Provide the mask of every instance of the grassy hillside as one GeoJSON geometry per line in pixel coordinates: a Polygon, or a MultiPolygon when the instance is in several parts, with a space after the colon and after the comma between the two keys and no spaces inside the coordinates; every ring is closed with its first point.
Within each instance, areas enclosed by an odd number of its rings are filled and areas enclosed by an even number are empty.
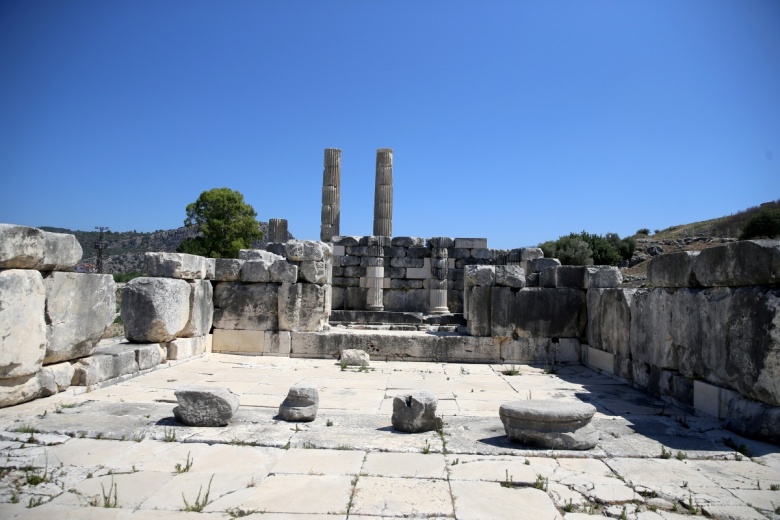
{"type": "Polygon", "coordinates": [[[659,231],[652,235],[653,238],[658,240],[665,239],[677,239],[700,236],[719,238],[739,237],[741,230],[750,218],[759,210],[780,207],[780,199],[775,201],[764,203],[759,206],[752,207],[732,215],[712,219],[703,221],[673,226],[659,231]]]}

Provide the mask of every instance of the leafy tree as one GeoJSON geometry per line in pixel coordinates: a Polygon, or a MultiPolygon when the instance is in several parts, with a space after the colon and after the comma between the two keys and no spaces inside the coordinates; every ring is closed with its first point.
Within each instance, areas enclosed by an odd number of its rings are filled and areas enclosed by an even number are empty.
{"type": "Polygon", "coordinates": [[[583,231],[579,233],[573,233],[561,237],[556,241],[549,241],[539,245],[545,256],[558,258],[565,265],[617,265],[621,259],[630,259],[637,245],[633,239],[621,239],[617,233],[608,233],[604,236],[588,233],[583,231]]]}
{"type": "Polygon", "coordinates": [[[184,222],[185,226],[196,226],[199,232],[199,236],[187,239],[177,248],[177,252],[194,254],[216,258],[237,258],[239,250],[251,247],[252,242],[263,239],[255,210],[245,202],[242,193],[226,188],[215,188],[201,193],[195,202],[187,205],[186,209],[187,217],[184,222]]]}
{"type": "Polygon", "coordinates": [[[776,238],[780,237],[780,208],[773,208],[759,211],[752,216],[748,221],[741,232],[740,239],[743,240],[754,238],[776,238]]]}

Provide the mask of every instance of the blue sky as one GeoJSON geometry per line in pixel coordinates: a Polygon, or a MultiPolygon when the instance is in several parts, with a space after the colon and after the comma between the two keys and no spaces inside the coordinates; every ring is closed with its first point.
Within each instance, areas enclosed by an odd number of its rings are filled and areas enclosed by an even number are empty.
{"type": "Polygon", "coordinates": [[[341,234],[364,235],[372,232],[375,149],[394,148],[394,235],[487,237],[492,248],[528,246],[575,231],[632,235],[638,228],[662,229],[672,225],[722,216],[780,197],[780,2],[773,0],[688,0],[547,2],[371,1],[2,1],[0,11],[0,222],[90,230],[102,224],[116,231],[168,229],[182,225],[187,204],[212,187],[228,187],[242,192],[262,220],[285,217],[296,238],[319,238],[323,148],[342,149],[341,234]]]}

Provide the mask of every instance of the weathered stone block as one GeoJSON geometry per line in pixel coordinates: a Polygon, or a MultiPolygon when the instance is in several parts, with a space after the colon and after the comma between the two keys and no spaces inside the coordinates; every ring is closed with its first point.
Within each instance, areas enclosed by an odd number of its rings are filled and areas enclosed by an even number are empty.
{"type": "Polygon", "coordinates": [[[730,401],[728,408],[726,428],[736,432],[741,435],[752,438],[756,438],[776,444],[780,444],[780,407],[767,405],[762,403],[742,398],[735,398],[730,401]]]}
{"type": "Polygon", "coordinates": [[[73,364],[74,372],[72,384],[76,386],[88,386],[124,375],[136,372],[139,370],[134,351],[116,347],[101,349],[90,357],[84,358],[73,364]]]}
{"type": "Polygon", "coordinates": [[[564,265],[544,269],[541,273],[540,286],[547,288],[565,288],[582,289],[586,288],[585,279],[586,268],[583,266],[562,266],[564,265]]]}
{"type": "Polygon", "coordinates": [[[464,267],[464,278],[466,287],[476,287],[491,286],[495,285],[496,275],[495,266],[481,265],[469,265],[464,267]]]}
{"type": "Polygon", "coordinates": [[[585,273],[584,286],[589,289],[596,288],[606,288],[619,287],[622,283],[622,275],[618,267],[610,266],[586,266],[585,273]]]}
{"type": "Polygon", "coordinates": [[[360,266],[361,262],[361,257],[353,256],[342,256],[339,260],[339,265],[343,267],[356,266],[360,266]]]}
{"type": "Polygon", "coordinates": [[[149,276],[156,277],[183,279],[189,280],[204,279],[207,271],[207,263],[206,258],[199,256],[181,253],[153,252],[146,252],[145,257],[146,271],[149,276]]]}
{"type": "Polygon", "coordinates": [[[145,370],[156,367],[163,362],[163,358],[159,344],[151,344],[147,345],[132,345],[132,348],[135,355],[135,360],[138,366],[139,370],[145,370]]]}
{"type": "Polygon", "coordinates": [[[421,433],[442,428],[442,422],[440,418],[436,417],[436,412],[438,401],[436,397],[433,393],[425,391],[416,392],[395,396],[393,400],[393,411],[391,421],[394,429],[404,432],[411,433],[421,433]]]}
{"type": "Polygon", "coordinates": [[[46,299],[47,341],[44,363],[49,364],[78,358],[90,355],[101,338],[107,327],[114,320],[116,305],[116,285],[111,275],[64,272],[52,272],[45,279],[46,299]]]}
{"type": "Polygon", "coordinates": [[[487,249],[487,238],[455,238],[454,243],[454,248],[475,249],[487,249]]]}
{"type": "Polygon", "coordinates": [[[343,366],[355,366],[366,367],[370,365],[370,359],[369,354],[362,350],[356,349],[345,349],[340,352],[340,364],[343,366]]]}
{"type": "MultiPolygon", "coordinates": [[[[292,240],[285,243],[285,248],[286,256],[289,261],[301,262],[308,261],[322,261],[325,257],[324,249],[328,246],[322,242],[306,240],[298,241],[292,240]]],[[[330,254],[329,247],[327,253],[330,254]]]]}
{"type": "Polygon", "coordinates": [[[529,261],[528,262],[529,267],[531,272],[536,273],[541,272],[550,267],[556,267],[561,265],[560,260],[553,258],[536,258],[529,261]]]}
{"type": "Polygon", "coordinates": [[[125,336],[130,342],[147,343],[167,342],[178,336],[187,324],[190,314],[189,306],[191,287],[185,280],[160,278],[141,277],[132,280],[122,289],[121,314],[125,329],[125,336]]]}
{"type": "Polygon", "coordinates": [[[734,286],[772,284],[780,284],[780,240],[751,240],[735,242],[703,250],[696,259],[693,268],[693,273],[700,285],[704,287],[723,286],[734,286]]]}
{"type": "Polygon", "coordinates": [[[576,338],[558,338],[558,342],[553,342],[552,338],[544,338],[534,337],[511,339],[504,337],[497,337],[493,340],[500,345],[501,359],[503,363],[535,363],[550,366],[557,364],[578,364],[581,360],[580,341],[576,338]]]}
{"type": "MultiPolygon", "coordinates": [[[[587,315],[585,292],[577,289],[553,289],[527,288],[520,290],[504,287],[493,287],[490,306],[492,310],[491,330],[494,337],[566,337],[585,338],[587,315]]],[[[472,310],[470,298],[467,305],[469,314],[472,310]]]]}
{"type": "Polygon", "coordinates": [[[33,400],[44,395],[51,395],[50,390],[55,385],[51,373],[45,370],[41,370],[33,374],[17,377],[0,379],[0,408],[11,406],[33,400]]]}
{"type": "Polygon", "coordinates": [[[224,387],[211,387],[195,385],[190,385],[178,389],[174,392],[179,405],[172,410],[176,420],[189,426],[210,427],[226,426],[239,407],[239,396],[224,387]]]}
{"type": "Polygon", "coordinates": [[[264,355],[271,356],[278,356],[287,357],[290,355],[291,347],[291,333],[287,331],[281,331],[277,332],[271,331],[265,331],[265,342],[264,355]]]}
{"type": "Polygon", "coordinates": [[[44,257],[43,262],[39,269],[46,271],[71,269],[76,266],[83,256],[82,248],[74,235],[68,234],[48,232],[44,232],[44,257]]]}
{"type": "Polygon", "coordinates": [[[315,419],[318,410],[319,398],[316,386],[303,383],[299,383],[290,388],[287,396],[279,407],[278,416],[279,419],[291,422],[310,422],[315,419]]]}
{"type": "Polygon", "coordinates": [[[390,282],[390,288],[395,289],[423,289],[423,280],[419,279],[399,279],[393,278],[390,282]]]}
{"type": "Polygon", "coordinates": [[[45,253],[45,236],[42,230],[30,227],[8,224],[0,224],[0,269],[38,269],[43,265],[45,253]]]}
{"type": "Polygon", "coordinates": [[[526,284],[526,279],[524,270],[521,267],[513,265],[506,266],[495,266],[496,285],[517,288],[523,288],[526,284]]]}
{"type": "Polygon", "coordinates": [[[322,261],[305,261],[301,263],[298,274],[300,282],[323,285],[327,283],[327,279],[328,271],[326,262],[322,261]]]}
{"type": "Polygon", "coordinates": [[[172,360],[176,360],[187,359],[202,354],[207,351],[208,341],[208,336],[198,336],[200,337],[184,338],[178,338],[167,344],[167,359],[172,360]]]}
{"type": "Polygon", "coordinates": [[[580,402],[564,402],[557,400],[525,400],[505,403],[500,406],[499,413],[510,441],[551,449],[586,450],[595,447],[599,439],[599,433],[590,422],[597,409],[592,405],[580,402]]]}
{"type": "Polygon", "coordinates": [[[653,257],[648,263],[647,270],[648,281],[656,287],[695,287],[699,285],[693,273],[693,265],[700,252],[698,251],[682,251],[673,253],[664,254],[653,257]]]}
{"type": "Polygon", "coordinates": [[[492,298],[491,293],[494,288],[489,286],[466,286],[464,291],[466,300],[465,307],[465,311],[467,322],[467,331],[470,336],[491,336],[492,324],[491,316],[492,312],[492,298]]]}
{"type": "Polygon", "coordinates": [[[414,246],[408,248],[407,253],[407,258],[425,258],[430,256],[430,250],[426,247],[414,246]]]}
{"type": "Polygon", "coordinates": [[[196,280],[189,283],[191,289],[189,307],[189,318],[187,323],[180,335],[182,337],[188,337],[203,336],[208,334],[212,325],[214,311],[213,294],[213,289],[210,281],[206,280],[196,280]]]}
{"type": "Polygon", "coordinates": [[[471,249],[471,257],[475,259],[482,260],[493,260],[495,257],[495,251],[491,249],[471,249]]]}
{"type": "Polygon", "coordinates": [[[285,258],[285,256],[268,250],[258,249],[244,249],[239,251],[239,259],[246,261],[261,261],[269,265],[281,258],[285,258]]]}
{"type": "Polygon", "coordinates": [[[326,312],[326,293],[330,287],[326,285],[319,285],[306,283],[290,284],[285,283],[280,285],[278,293],[278,329],[286,331],[315,331],[322,330],[328,319],[328,312],[326,312]]]}
{"type": "Polygon", "coordinates": [[[391,242],[392,247],[420,247],[424,246],[425,242],[424,238],[418,237],[392,237],[391,242]]]}
{"type": "Polygon", "coordinates": [[[335,236],[331,238],[331,243],[335,245],[346,246],[358,246],[359,244],[360,237],[354,236],[335,236]]]}
{"type": "Polygon", "coordinates": [[[270,281],[273,283],[295,283],[298,278],[298,266],[290,263],[283,259],[279,259],[272,264],[270,268],[270,281]]]}
{"type": "Polygon", "coordinates": [[[241,273],[241,269],[245,261],[240,259],[219,258],[215,260],[215,270],[214,281],[236,281],[240,280],[241,273]]]}
{"type": "Polygon", "coordinates": [[[624,357],[629,358],[631,311],[631,306],[636,289],[590,289],[587,293],[587,318],[588,322],[587,331],[588,344],[594,348],[624,357]]]}
{"type": "Polygon", "coordinates": [[[0,271],[0,378],[18,378],[32,375],[40,369],[46,350],[45,294],[46,290],[41,274],[37,271],[12,269],[0,271]]]}
{"type": "Polygon", "coordinates": [[[278,284],[243,284],[235,282],[220,282],[215,286],[214,293],[215,309],[213,327],[224,329],[278,330],[278,284]]]}
{"type": "Polygon", "coordinates": [[[455,243],[453,239],[448,237],[431,237],[426,240],[426,246],[429,248],[448,248],[453,247],[455,243]]]}
{"type": "Polygon", "coordinates": [[[249,260],[245,261],[241,268],[240,278],[242,282],[249,283],[269,283],[271,278],[270,270],[273,260],[267,260],[259,259],[257,260],[249,260]]]}
{"type": "Polygon", "coordinates": [[[215,276],[216,272],[216,258],[206,258],[206,274],[205,278],[209,280],[213,280],[215,276]]]}
{"type": "MultiPolygon", "coordinates": [[[[427,312],[428,306],[428,291],[424,289],[385,289],[383,292],[383,303],[385,311],[427,312]]],[[[412,282],[422,282],[422,280],[412,280],[412,282]]]]}

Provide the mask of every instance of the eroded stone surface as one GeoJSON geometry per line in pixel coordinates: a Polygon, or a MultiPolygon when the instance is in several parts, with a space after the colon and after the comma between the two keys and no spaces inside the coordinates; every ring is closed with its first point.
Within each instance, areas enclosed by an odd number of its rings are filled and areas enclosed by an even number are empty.
{"type": "Polygon", "coordinates": [[[299,384],[291,387],[288,392],[287,396],[280,406],[278,412],[279,418],[286,421],[295,422],[309,422],[314,420],[317,414],[319,403],[319,395],[317,387],[309,384],[299,384]]]}
{"type": "Polygon", "coordinates": [[[147,343],[168,342],[178,336],[186,326],[190,316],[190,299],[191,287],[186,281],[177,279],[142,277],[131,280],[122,290],[121,316],[125,327],[125,337],[132,342],[147,343]]]}
{"type": "Polygon", "coordinates": [[[499,413],[508,437],[512,441],[545,448],[562,449],[585,450],[593,448],[598,441],[598,433],[590,421],[596,411],[595,407],[587,403],[565,402],[550,400],[526,400],[505,403],[500,406],[499,413]]]}
{"type": "Polygon", "coordinates": [[[45,301],[45,286],[40,273],[36,271],[9,269],[0,272],[0,379],[25,377],[33,374],[40,369],[46,350],[46,324],[44,319],[45,301]]]}
{"type": "Polygon", "coordinates": [[[440,428],[442,420],[436,417],[436,412],[438,401],[435,395],[427,391],[419,391],[406,394],[402,394],[393,398],[393,402],[392,425],[396,430],[409,433],[422,433],[440,428]]]}
{"type": "Polygon", "coordinates": [[[340,356],[340,361],[343,366],[370,366],[370,360],[369,356],[365,351],[356,349],[346,349],[341,351],[340,356]]]}
{"type": "Polygon", "coordinates": [[[178,421],[189,426],[226,426],[239,407],[239,397],[227,388],[221,387],[210,387],[191,385],[176,390],[175,395],[179,405],[172,410],[178,421]]]}

